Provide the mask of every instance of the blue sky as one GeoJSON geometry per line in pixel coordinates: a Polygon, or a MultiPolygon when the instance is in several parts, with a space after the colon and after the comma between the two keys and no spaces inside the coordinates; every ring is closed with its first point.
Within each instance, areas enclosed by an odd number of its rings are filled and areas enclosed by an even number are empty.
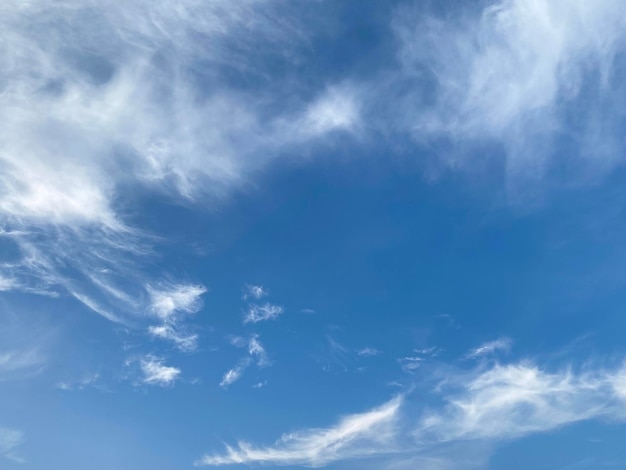
{"type": "Polygon", "coordinates": [[[626,5],[621,0],[361,1],[201,0],[31,1],[0,5],[0,469],[73,469],[296,468],[429,470],[626,468],[626,349],[624,345],[626,286],[625,213],[626,5]]]}

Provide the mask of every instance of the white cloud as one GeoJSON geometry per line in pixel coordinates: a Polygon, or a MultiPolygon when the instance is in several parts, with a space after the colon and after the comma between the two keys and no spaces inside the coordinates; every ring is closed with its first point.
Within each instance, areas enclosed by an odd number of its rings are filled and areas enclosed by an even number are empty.
{"type": "Polygon", "coordinates": [[[233,383],[240,379],[244,371],[256,361],[256,365],[260,367],[265,367],[271,365],[271,361],[270,361],[266,351],[259,339],[259,335],[253,334],[247,341],[243,338],[239,337],[235,337],[231,338],[231,344],[236,347],[240,348],[247,347],[248,357],[243,358],[238,362],[236,366],[229,370],[225,373],[220,384],[221,387],[226,388],[233,383]]]}
{"type": "Polygon", "coordinates": [[[405,356],[397,359],[397,361],[401,366],[403,370],[408,373],[412,373],[416,370],[420,368],[424,362],[437,356],[439,352],[439,348],[432,346],[434,347],[430,347],[419,349],[414,349],[413,352],[414,354],[409,356],[405,356]]]}
{"type": "Polygon", "coordinates": [[[45,321],[33,324],[30,312],[19,309],[10,308],[5,302],[0,302],[0,309],[0,370],[0,382],[18,380],[33,377],[44,370],[49,360],[49,350],[52,341],[56,334],[56,328],[45,321]]]}
{"type": "Polygon", "coordinates": [[[251,304],[248,309],[244,316],[244,324],[249,323],[256,323],[262,321],[271,320],[275,319],[285,311],[282,306],[275,305],[268,303],[266,303],[262,305],[255,304],[251,304]]]}
{"type": "MultiPolygon", "coordinates": [[[[402,64],[402,80],[414,83],[416,88],[393,101],[398,104],[394,114],[422,141],[446,137],[453,143],[463,142],[466,149],[471,141],[479,145],[487,142],[501,144],[506,154],[506,167],[509,178],[542,177],[549,164],[556,161],[552,150],[553,140],[558,137],[568,142],[568,158],[587,157],[592,159],[591,169],[604,169],[623,154],[623,146],[620,142],[623,119],[622,107],[626,94],[618,62],[626,40],[626,4],[619,0],[599,0],[594,2],[537,0],[497,0],[467,7],[463,4],[462,13],[438,17],[418,7],[411,9],[403,6],[396,14],[394,28],[401,44],[399,58],[402,64]]],[[[449,152],[450,164],[461,167],[475,164],[449,152]]]]}
{"type": "Polygon", "coordinates": [[[59,389],[65,391],[82,390],[88,387],[93,386],[97,383],[100,378],[100,373],[91,373],[83,376],[78,380],[74,381],[64,381],[60,382],[55,386],[59,389]]]}
{"type": "Polygon", "coordinates": [[[4,375],[5,376],[18,372],[22,372],[30,370],[35,370],[41,367],[45,362],[45,358],[38,349],[14,349],[12,350],[0,350],[0,381],[4,375]]]}
{"type": "Polygon", "coordinates": [[[160,318],[165,321],[180,313],[196,313],[201,307],[201,296],[207,291],[205,287],[201,285],[178,284],[156,287],[148,286],[146,290],[150,293],[152,311],[160,318]]]}
{"type": "Polygon", "coordinates": [[[264,347],[259,340],[257,335],[252,335],[249,341],[248,347],[248,351],[251,357],[257,358],[257,364],[260,366],[266,366],[270,364],[267,354],[264,347]]]}
{"type": "Polygon", "coordinates": [[[420,367],[425,358],[421,356],[407,356],[398,359],[398,361],[401,365],[402,369],[406,372],[412,372],[420,367]]]}
{"type": "Polygon", "coordinates": [[[356,351],[359,356],[363,356],[364,357],[380,355],[382,352],[376,348],[366,347],[367,348],[363,348],[356,351]]]}
{"type": "Polygon", "coordinates": [[[487,355],[490,355],[496,352],[501,351],[505,353],[509,352],[512,346],[512,341],[508,338],[500,338],[493,341],[487,342],[475,348],[468,352],[467,357],[470,358],[476,358],[487,355]]]}
{"type": "Polygon", "coordinates": [[[327,90],[315,101],[310,105],[306,112],[304,118],[296,124],[301,127],[303,133],[311,136],[322,135],[332,131],[353,131],[360,123],[359,101],[353,88],[347,86],[331,88],[327,90]]]}
{"type": "Polygon", "coordinates": [[[243,299],[246,300],[249,298],[252,298],[258,300],[270,294],[262,286],[258,285],[245,285],[243,299]]]}
{"type": "Polygon", "coordinates": [[[230,385],[239,380],[241,376],[245,370],[251,363],[250,358],[245,358],[240,360],[236,366],[225,373],[220,384],[221,388],[226,388],[230,385]]]}
{"type": "MultiPolygon", "coordinates": [[[[420,463],[429,468],[453,469],[455,459],[465,460],[468,468],[484,468],[489,453],[499,442],[554,430],[580,421],[595,420],[626,422],[626,365],[615,368],[590,367],[576,371],[573,367],[549,371],[528,361],[506,364],[492,364],[486,368],[484,363],[474,369],[462,371],[443,365],[427,378],[427,384],[439,377],[440,383],[429,393],[422,387],[410,387],[405,396],[410,399],[397,398],[374,410],[344,418],[337,425],[323,429],[312,429],[285,435],[273,445],[264,447],[243,442],[227,447],[223,454],[208,454],[198,461],[198,465],[257,464],[323,466],[340,460],[371,456],[385,457],[375,462],[388,468],[412,468],[411,464],[420,463]],[[426,407],[419,403],[436,403],[426,407]]],[[[238,371],[234,369],[228,378],[236,380],[238,371]]]]}
{"type": "MultiPolygon", "coordinates": [[[[265,82],[268,72],[261,63],[295,60],[307,38],[297,17],[298,6],[267,0],[242,1],[237,0],[158,2],[131,0],[121,6],[112,2],[70,0],[52,3],[41,0],[0,5],[0,81],[2,88],[0,99],[0,234],[5,242],[15,244],[21,257],[0,266],[0,290],[15,290],[54,296],[69,295],[108,319],[129,324],[145,310],[145,283],[155,288],[154,277],[140,274],[146,257],[154,255],[153,246],[159,240],[133,227],[136,188],[169,196],[179,203],[217,204],[233,187],[250,187],[250,180],[271,161],[291,153],[286,150],[323,138],[324,130],[347,125],[349,114],[317,119],[322,127],[312,136],[284,132],[284,122],[298,121],[317,106],[298,99],[281,86],[268,89],[237,87],[229,79],[234,69],[243,76],[265,82]],[[203,64],[202,80],[197,80],[198,64],[203,64]]],[[[152,302],[157,312],[167,316],[167,300],[152,302]]],[[[170,298],[173,307],[186,308],[179,300],[170,298]]]]}
{"type": "Polygon", "coordinates": [[[448,404],[442,410],[427,412],[416,433],[419,440],[449,441],[471,439],[485,439],[496,440],[520,437],[528,434],[547,431],[579,421],[600,418],[626,420],[626,403],[623,399],[620,380],[624,375],[625,369],[599,370],[575,373],[571,370],[549,372],[529,363],[520,363],[505,365],[496,365],[485,371],[461,380],[459,384],[450,384],[453,389],[444,393],[443,398],[448,404]]]}
{"type": "Polygon", "coordinates": [[[18,456],[15,451],[22,444],[24,437],[23,433],[20,431],[8,428],[0,427],[0,456],[1,456],[21,464],[24,460],[18,456]]]}
{"type": "Polygon", "coordinates": [[[169,386],[174,384],[181,374],[181,370],[177,368],[165,365],[162,358],[151,355],[147,355],[139,360],[140,367],[142,374],[141,382],[146,385],[169,386]]]}
{"type": "Polygon", "coordinates": [[[192,333],[182,333],[169,325],[160,325],[158,326],[150,326],[148,329],[149,334],[154,337],[159,338],[173,342],[176,346],[178,348],[183,351],[193,351],[197,348],[198,338],[198,334],[192,333]]]}
{"type": "Polygon", "coordinates": [[[257,464],[321,466],[339,460],[389,452],[394,451],[397,417],[402,402],[401,398],[396,398],[381,406],[363,413],[346,416],[335,425],[327,428],[305,430],[284,435],[272,447],[256,447],[241,441],[236,447],[227,446],[225,454],[205,455],[195,465],[218,466],[232,464],[257,464]]]}
{"type": "Polygon", "coordinates": [[[173,342],[181,351],[193,351],[197,348],[198,334],[187,332],[185,328],[181,326],[181,314],[193,314],[198,312],[202,306],[201,296],[207,291],[204,286],[188,284],[173,284],[169,285],[162,285],[158,288],[147,286],[151,301],[150,306],[152,311],[161,321],[161,325],[153,325],[148,328],[148,332],[151,336],[173,342]]]}

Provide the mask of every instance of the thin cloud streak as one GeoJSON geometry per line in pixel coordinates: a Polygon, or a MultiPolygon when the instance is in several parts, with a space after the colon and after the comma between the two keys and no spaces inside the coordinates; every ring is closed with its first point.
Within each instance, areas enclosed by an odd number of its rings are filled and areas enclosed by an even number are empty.
{"type": "Polygon", "coordinates": [[[339,460],[389,452],[394,450],[395,426],[402,400],[399,396],[377,408],[364,413],[346,416],[335,425],[329,428],[305,430],[284,435],[273,447],[255,447],[240,441],[236,447],[227,446],[226,454],[206,455],[197,462],[197,466],[217,466],[233,464],[250,464],[255,463],[281,465],[300,465],[317,467],[339,460]]]}
{"type": "Polygon", "coordinates": [[[487,342],[475,348],[468,352],[466,356],[468,358],[476,358],[488,355],[490,355],[499,351],[506,353],[508,353],[512,346],[512,341],[508,338],[500,338],[493,341],[487,342]]]}

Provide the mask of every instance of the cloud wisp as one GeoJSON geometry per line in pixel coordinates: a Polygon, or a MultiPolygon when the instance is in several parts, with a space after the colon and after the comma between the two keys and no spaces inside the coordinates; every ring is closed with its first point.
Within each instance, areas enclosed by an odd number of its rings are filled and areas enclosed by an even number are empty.
{"type": "Polygon", "coordinates": [[[513,343],[511,339],[507,338],[499,338],[493,341],[487,342],[469,351],[466,356],[468,358],[477,358],[494,354],[494,353],[499,352],[508,353],[511,349],[513,343]]]}
{"type": "Polygon", "coordinates": [[[16,450],[22,443],[24,439],[24,434],[20,431],[13,429],[2,427],[0,427],[0,456],[18,463],[22,463],[25,461],[17,454],[16,450]]]}
{"type": "MultiPolygon", "coordinates": [[[[548,0],[495,0],[468,8],[463,5],[460,11],[442,18],[418,6],[404,6],[397,11],[393,27],[400,46],[398,54],[402,80],[415,84],[410,93],[402,94],[395,116],[421,143],[446,139],[454,145],[458,143],[484,149],[486,144],[496,144],[504,153],[507,176],[513,180],[543,177],[552,165],[560,163],[554,151],[556,140],[567,147],[568,158],[587,169],[574,175],[579,177],[603,171],[621,158],[624,148],[620,132],[626,117],[623,112],[626,90],[620,73],[626,37],[626,5],[618,0],[601,0],[592,3],[569,0],[555,2],[548,0]]],[[[447,152],[450,165],[459,168],[475,166],[476,161],[451,150],[447,152]]]]}
{"type": "Polygon", "coordinates": [[[269,295],[269,293],[263,286],[259,285],[252,285],[248,284],[244,286],[243,300],[248,300],[249,298],[253,299],[258,300],[269,295]]]}
{"type": "Polygon", "coordinates": [[[181,370],[175,367],[169,366],[166,365],[163,358],[152,355],[147,355],[139,359],[139,365],[141,373],[140,383],[146,385],[152,385],[164,387],[171,386],[180,378],[181,370]]]}
{"type": "MultiPolygon", "coordinates": [[[[71,0],[60,3],[36,1],[1,6],[0,103],[0,238],[19,254],[0,261],[0,290],[73,297],[85,307],[116,323],[133,324],[151,305],[163,313],[167,305],[144,302],[154,294],[144,288],[158,283],[159,275],[146,277],[141,268],[152,253],[157,239],[135,227],[136,189],[169,197],[180,203],[208,205],[222,200],[233,188],[248,188],[254,175],[275,159],[285,157],[285,150],[310,144],[336,132],[348,132],[358,123],[357,99],[333,86],[306,91],[307,100],[288,93],[290,87],[266,87],[266,62],[291,64],[302,51],[309,35],[298,15],[298,7],[270,0],[201,2],[186,0],[175,3],[131,0],[122,8],[113,3],[71,0]],[[260,84],[254,90],[233,84],[232,73],[239,73],[260,84]]],[[[193,344],[191,336],[175,331],[172,325],[160,325],[150,331],[155,337],[168,338],[184,349],[193,344]]]]}
{"type": "Polygon", "coordinates": [[[334,461],[390,452],[394,450],[395,428],[402,399],[398,397],[379,407],[363,413],[346,416],[333,426],[327,428],[306,430],[283,435],[274,446],[264,447],[256,447],[241,441],[236,447],[227,446],[225,454],[206,455],[195,463],[199,466],[217,466],[233,464],[249,464],[298,465],[318,467],[334,461]]]}
{"type": "Polygon", "coordinates": [[[444,379],[425,396],[418,397],[415,388],[374,410],[344,418],[337,425],[324,429],[314,429],[285,435],[271,447],[256,446],[241,441],[234,447],[228,445],[225,453],[206,455],[196,463],[210,466],[263,463],[277,465],[323,466],[337,461],[362,457],[382,456],[390,462],[390,468],[404,461],[430,463],[443,466],[438,468],[454,468],[444,457],[431,458],[448,446],[460,446],[470,453],[477,449],[491,448],[502,441],[516,439],[532,434],[550,431],[581,421],[596,420],[626,422],[626,368],[575,370],[571,368],[549,371],[529,362],[485,365],[465,371],[448,371],[444,379]],[[415,407],[418,402],[433,402],[441,405],[415,407]],[[400,406],[404,402],[410,402],[412,406],[400,406]]]}
{"type": "Polygon", "coordinates": [[[246,347],[248,356],[240,359],[235,366],[227,371],[220,382],[220,386],[225,389],[240,379],[246,369],[250,366],[256,363],[257,367],[266,367],[271,365],[271,362],[264,347],[260,341],[258,335],[254,334],[246,341],[244,338],[236,337],[231,340],[231,344],[239,348],[246,347]]]}
{"type": "Polygon", "coordinates": [[[250,304],[244,316],[243,324],[254,323],[276,319],[280,315],[284,313],[284,309],[282,306],[266,303],[261,305],[255,304],[250,304]]]}
{"type": "Polygon", "coordinates": [[[201,297],[207,290],[204,286],[188,284],[169,284],[158,287],[148,286],[147,289],[151,298],[151,310],[157,318],[161,320],[161,324],[149,326],[148,331],[151,336],[173,342],[177,348],[183,351],[194,351],[197,347],[198,335],[189,331],[182,323],[186,316],[197,313],[202,307],[201,297]]]}

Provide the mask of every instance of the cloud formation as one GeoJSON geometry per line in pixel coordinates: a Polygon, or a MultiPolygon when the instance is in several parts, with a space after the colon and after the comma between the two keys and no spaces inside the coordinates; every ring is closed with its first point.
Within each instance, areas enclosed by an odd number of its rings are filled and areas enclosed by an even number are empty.
{"type": "Polygon", "coordinates": [[[16,454],[16,449],[23,443],[23,433],[17,430],[3,427],[0,427],[0,456],[4,457],[17,463],[23,463],[23,459],[16,454]]]}
{"type": "Polygon", "coordinates": [[[262,286],[258,285],[251,285],[247,284],[244,288],[243,300],[248,300],[246,299],[250,298],[258,300],[270,294],[262,286]]]}
{"type": "Polygon", "coordinates": [[[282,306],[266,303],[261,305],[255,304],[250,304],[244,316],[244,324],[249,323],[257,323],[262,321],[273,320],[275,319],[284,312],[284,308],[282,306]]]}
{"type": "Polygon", "coordinates": [[[271,365],[271,363],[264,347],[260,341],[258,335],[254,334],[246,341],[244,338],[236,337],[231,339],[231,344],[240,348],[247,347],[248,357],[241,358],[236,365],[225,373],[220,384],[221,388],[226,388],[241,378],[245,370],[254,363],[259,367],[265,367],[271,365]]]}
{"type": "MultiPolygon", "coordinates": [[[[335,131],[347,132],[358,119],[355,98],[341,100],[333,87],[290,91],[290,86],[267,87],[267,62],[291,64],[308,38],[297,14],[299,7],[269,0],[199,2],[192,0],[178,2],[131,0],[122,7],[109,2],[68,0],[58,4],[37,0],[1,6],[0,25],[3,38],[0,57],[0,119],[0,235],[19,255],[0,261],[0,289],[57,296],[70,296],[108,320],[130,325],[147,309],[145,286],[158,284],[158,275],[146,280],[140,268],[158,240],[133,225],[136,191],[165,195],[183,204],[212,204],[222,199],[234,188],[247,188],[254,175],[275,159],[286,155],[285,150],[311,143],[335,131]],[[229,79],[235,72],[260,85],[252,90],[229,79]]],[[[173,330],[172,324],[153,327],[152,334],[187,347],[192,337],[173,330]]],[[[167,306],[152,297],[151,306],[166,316],[167,306]]]]}
{"type": "Polygon", "coordinates": [[[505,352],[509,352],[512,346],[512,341],[508,338],[500,338],[493,341],[487,342],[475,348],[468,352],[467,357],[470,358],[477,358],[483,356],[492,354],[499,351],[505,352]]]}
{"type": "Polygon", "coordinates": [[[203,286],[188,284],[169,284],[158,287],[148,286],[147,290],[151,299],[151,310],[161,321],[161,325],[153,325],[148,328],[149,334],[156,338],[167,340],[174,343],[178,349],[185,351],[194,351],[197,346],[198,335],[189,331],[182,323],[186,315],[198,313],[202,306],[201,296],[208,290],[203,286]]]}
{"type": "Polygon", "coordinates": [[[305,430],[284,435],[272,447],[256,447],[240,441],[236,447],[227,446],[225,454],[205,455],[195,465],[216,466],[234,464],[251,464],[255,463],[281,465],[322,466],[333,461],[389,452],[394,449],[395,427],[402,400],[399,396],[377,408],[364,413],[346,416],[333,426],[326,428],[305,430]]]}
{"type": "Polygon", "coordinates": [[[623,105],[626,91],[620,72],[626,36],[626,5],[618,0],[600,0],[595,2],[535,0],[498,0],[462,8],[461,12],[444,17],[427,12],[420,3],[410,7],[404,6],[397,11],[393,26],[400,45],[399,54],[402,79],[415,85],[411,92],[401,96],[396,114],[419,141],[428,142],[443,138],[453,143],[473,144],[484,151],[460,155],[452,150],[448,152],[449,163],[456,167],[472,167],[477,161],[467,161],[468,154],[484,154],[490,143],[500,147],[506,156],[505,163],[508,178],[541,178],[559,160],[554,153],[554,145],[557,139],[567,147],[568,159],[580,159],[579,164],[588,159],[587,170],[603,170],[622,158],[624,147],[619,135],[624,121],[623,105]]]}
{"type": "Polygon", "coordinates": [[[469,439],[493,439],[498,440],[520,437],[531,433],[544,432],[579,421],[600,418],[626,420],[626,404],[623,386],[624,369],[575,372],[571,370],[548,372],[529,362],[505,365],[497,365],[466,380],[444,393],[443,397],[447,404],[442,410],[427,412],[416,432],[418,439],[434,439],[438,442],[469,439]]]}
{"type": "Polygon", "coordinates": [[[140,370],[142,374],[141,383],[147,385],[165,386],[172,386],[181,374],[181,370],[175,367],[165,365],[163,358],[151,355],[147,355],[139,359],[140,370]]]}
{"type": "Polygon", "coordinates": [[[626,367],[612,369],[592,368],[577,371],[571,368],[549,371],[530,362],[484,365],[471,370],[457,371],[448,369],[444,379],[425,396],[415,396],[418,392],[411,388],[404,397],[397,397],[378,408],[342,419],[337,425],[323,429],[313,429],[285,435],[274,446],[262,447],[240,441],[235,447],[228,446],[224,454],[208,454],[196,463],[210,466],[263,463],[277,465],[323,466],[340,460],[377,455],[384,456],[390,468],[405,468],[416,462],[434,468],[455,468],[452,461],[444,455],[461,453],[456,457],[469,456],[482,449],[478,454],[478,468],[486,461],[485,449],[491,448],[499,442],[557,429],[580,421],[595,420],[626,421],[626,367]],[[421,402],[440,403],[440,405],[416,406],[421,402]]]}

